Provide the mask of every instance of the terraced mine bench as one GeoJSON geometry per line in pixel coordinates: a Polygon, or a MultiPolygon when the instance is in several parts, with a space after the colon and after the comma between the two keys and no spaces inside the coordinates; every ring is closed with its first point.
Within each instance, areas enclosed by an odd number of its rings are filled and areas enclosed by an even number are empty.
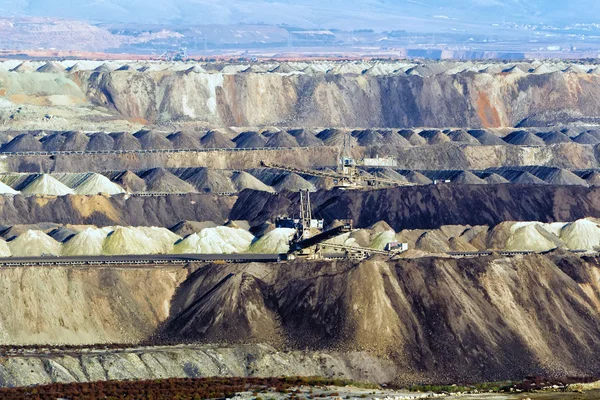
{"type": "Polygon", "coordinates": [[[51,152],[37,151],[11,152],[2,152],[0,155],[5,156],[45,156],[68,155],[97,155],[120,154],[141,154],[164,153],[193,153],[218,152],[237,152],[260,151],[272,151],[295,150],[307,150],[311,147],[262,147],[258,148],[216,148],[194,149],[163,149],[141,150],[113,150],[91,151],[49,151],[51,152]]]}

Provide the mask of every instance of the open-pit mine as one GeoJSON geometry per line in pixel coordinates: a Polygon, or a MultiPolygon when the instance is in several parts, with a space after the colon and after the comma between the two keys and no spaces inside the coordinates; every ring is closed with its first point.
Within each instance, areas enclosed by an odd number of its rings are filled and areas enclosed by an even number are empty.
{"type": "MultiPolygon", "coordinates": [[[[303,376],[412,388],[424,384],[472,385],[543,377],[562,390],[595,389],[600,369],[600,64],[555,61],[499,62],[327,61],[295,62],[27,61],[3,60],[0,68],[0,387],[67,383],[212,377],[260,378],[303,376]]],[[[507,399],[522,399],[520,386],[505,390],[507,399]]]]}

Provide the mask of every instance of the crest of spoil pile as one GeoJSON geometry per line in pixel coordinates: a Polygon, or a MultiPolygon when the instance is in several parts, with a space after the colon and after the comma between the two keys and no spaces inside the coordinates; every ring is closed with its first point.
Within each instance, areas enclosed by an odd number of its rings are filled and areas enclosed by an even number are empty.
{"type": "Polygon", "coordinates": [[[74,189],[77,194],[84,195],[93,195],[101,193],[112,195],[120,194],[126,192],[123,188],[117,184],[111,181],[103,175],[95,173],[92,173],[79,185],[74,189]]]}
{"type": "Polygon", "coordinates": [[[7,244],[13,257],[39,257],[44,255],[61,256],[61,244],[43,232],[38,230],[28,230],[7,244]]]}
{"type": "Polygon", "coordinates": [[[593,221],[586,219],[581,219],[564,226],[560,233],[560,237],[571,250],[593,250],[600,245],[600,227],[593,221]]]}
{"type": "Polygon", "coordinates": [[[561,246],[560,240],[552,234],[544,230],[542,226],[536,223],[532,223],[516,229],[510,237],[506,245],[506,250],[515,251],[548,251],[561,246]]]}
{"type": "Polygon", "coordinates": [[[26,195],[42,195],[61,196],[69,194],[74,194],[73,190],[48,174],[43,174],[35,177],[20,191],[26,195]]]}
{"type": "Polygon", "coordinates": [[[107,228],[100,229],[94,228],[87,228],[74,236],[64,244],[62,254],[65,256],[98,256],[103,255],[103,246],[106,238],[111,229],[107,228]]]}
{"type": "Polygon", "coordinates": [[[4,195],[7,194],[16,194],[20,193],[19,191],[15,190],[9,186],[2,182],[0,182],[0,194],[4,195]]]}
{"type": "Polygon", "coordinates": [[[144,234],[153,241],[157,249],[157,252],[161,254],[167,254],[171,253],[176,242],[182,239],[181,236],[178,235],[165,228],[155,227],[137,227],[136,230],[144,234]]]}
{"type": "Polygon", "coordinates": [[[289,250],[289,243],[295,234],[296,230],[292,228],[275,228],[257,240],[249,247],[248,252],[259,254],[278,254],[287,253],[289,250]]]}
{"type": "Polygon", "coordinates": [[[173,253],[178,254],[225,254],[238,253],[246,251],[254,240],[254,236],[250,233],[242,229],[230,228],[228,227],[205,228],[201,232],[192,234],[176,244],[173,249],[173,253]]]}
{"type": "Polygon", "coordinates": [[[104,242],[102,252],[105,255],[127,255],[150,254],[158,254],[160,249],[153,240],[149,238],[146,234],[134,228],[124,227],[117,227],[106,239],[104,242]]]}

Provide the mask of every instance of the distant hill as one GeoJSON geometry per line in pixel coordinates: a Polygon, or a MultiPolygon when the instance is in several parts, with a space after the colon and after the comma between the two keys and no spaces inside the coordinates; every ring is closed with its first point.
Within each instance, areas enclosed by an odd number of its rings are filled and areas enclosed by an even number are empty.
{"type": "Polygon", "coordinates": [[[246,23],[286,24],[304,27],[320,27],[344,29],[370,28],[384,30],[432,31],[438,29],[464,29],[494,23],[552,23],[560,25],[590,22],[596,22],[595,18],[600,9],[600,2],[577,0],[462,0],[337,0],[324,1],[310,0],[102,0],[0,0],[0,16],[28,15],[82,19],[99,22],[110,22],[180,24],[223,24],[246,23]]]}

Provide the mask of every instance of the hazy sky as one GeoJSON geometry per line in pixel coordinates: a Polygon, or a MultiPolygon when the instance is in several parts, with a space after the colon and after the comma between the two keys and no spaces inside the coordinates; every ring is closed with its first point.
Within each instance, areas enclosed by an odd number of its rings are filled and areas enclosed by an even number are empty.
{"type": "Polygon", "coordinates": [[[73,18],[101,22],[111,22],[212,24],[217,23],[262,23],[276,24],[285,23],[305,27],[325,27],[349,29],[367,28],[384,29],[407,29],[446,17],[458,24],[483,24],[509,22],[547,22],[559,24],[568,24],[578,22],[595,22],[600,10],[600,2],[595,0],[391,0],[204,0],[0,0],[0,15],[5,16],[28,15],[73,18]]]}

